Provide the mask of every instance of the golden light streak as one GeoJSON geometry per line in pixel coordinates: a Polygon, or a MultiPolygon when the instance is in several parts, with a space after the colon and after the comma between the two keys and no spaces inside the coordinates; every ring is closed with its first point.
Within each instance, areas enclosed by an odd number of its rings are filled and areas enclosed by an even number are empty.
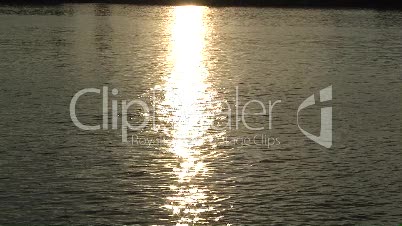
{"type": "Polygon", "coordinates": [[[208,167],[203,161],[204,156],[200,147],[211,141],[211,136],[207,133],[214,121],[214,115],[221,111],[221,108],[213,104],[215,93],[208,81],[208,71],[204,63],[206,56],[205,50],[207,27],[205,23],[205,13],[209,8],[197,6],[182,6],[174,8],[174,18],[171,29],[171,51],[170,60],[173,66],[172,72],[164,78],[164,84],[160,87],[164,93],[164,97],[157,111],[158,115],[163,115],[161,120],[169,127],[164,130],[166,136],[170,138],[168,150],[176,155],[179,163],[173,170],[176,180],[170,188],[174,195],[167,198],[167,204],[162,207],[169,209],[173,215],[178,216],[177,225],[186,225],[204,221],[201,214],[215,209],[207,204],[209,191],[208,187],[195,183],[194,180],[199,180],[208,176],[208,167]]]}

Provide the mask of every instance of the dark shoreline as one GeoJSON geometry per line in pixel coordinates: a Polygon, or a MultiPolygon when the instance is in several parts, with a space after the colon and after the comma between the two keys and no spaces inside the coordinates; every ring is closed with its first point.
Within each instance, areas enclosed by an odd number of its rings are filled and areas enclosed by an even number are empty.
{"type": "Polygon", "coordinates": [[[145,5],[181,5],[188,4],[223,7],[229,7],[233,6],[238,7],[273,7],[296,8],[366,8],[375,9],[398,10],[402,10],[402,0],[328,0],[0,0],[0,5],[55,5],[69,3],[105,3],[122,4],[145,5]]]}

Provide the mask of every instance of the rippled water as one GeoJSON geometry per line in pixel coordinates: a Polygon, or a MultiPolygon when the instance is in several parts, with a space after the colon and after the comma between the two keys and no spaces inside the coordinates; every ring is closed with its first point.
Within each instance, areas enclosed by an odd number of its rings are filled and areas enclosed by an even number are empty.
{"type": "Polygon", "coordinates": [[[402,222],[401,84],[402,34],[402,13],[398,11],[188,7],[143,7],[127,5],[66,5],[56,6],[0,7],[0,151],[0,224],[103,224],[178,225],[183,224],[236,225],[303,224],[326,225],[358,224],[367,225],[379,224],[394,225],[402,222]],[[333,146],[328,149],[305,137],[297,125],[297,109],[306,98],[332,85],[333,99],[330,103],[321,103],[304,110],[299,119],[301,127],[313,134],[320,134],[320,108],[333,106],[333,146]],[[101,125],[108,118],[108,129],[84,131],[73,125],[69,108],[72,97],[81,89],[108,87],[108,112],[102,112],[102,94],[88,93],[78,100],[76,112],[80,122],[89,125],[101,125]],[[122,142],[121,120],[126,117],[130,124],[139,126],[146,119],[149,123],[140,130],[127,130],[127,143],[122,142]],[[147,104],[148,112],[135,103],[126,114],[122,114],[123,101],[140,100],[147,104]],[[267,108],[277,101],[270,115],[250,115],[263,112],[261,103],[267,108]],[[255,132],[246,126],[265,128],[255,132]],[[115,115],[111,112],[116,105],[118,110],[115,115]]]}

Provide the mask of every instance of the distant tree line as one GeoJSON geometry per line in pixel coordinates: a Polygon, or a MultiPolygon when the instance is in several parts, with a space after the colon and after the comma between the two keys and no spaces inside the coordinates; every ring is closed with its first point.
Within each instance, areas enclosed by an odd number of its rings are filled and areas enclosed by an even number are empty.
{"type": "Polygon", "coordinates": [[[115,3],[134,4],[157,5],[169,5],[192,4],[200,5],[221,6],[252,6],[269,7],[267,6],[276,7],[347,7],[370,8],[402,9],[402,0],[0,0],[0,4],[51,4],[74,3],[115,3]]]}

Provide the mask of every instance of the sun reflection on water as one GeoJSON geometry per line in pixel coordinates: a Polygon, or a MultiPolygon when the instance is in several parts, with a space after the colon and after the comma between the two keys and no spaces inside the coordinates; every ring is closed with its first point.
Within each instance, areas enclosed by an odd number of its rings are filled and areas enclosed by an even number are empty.
{"type": "MultiPolygon", "coordinates": [[[[173,168],[174,179],[170,186],[171,194],[163,208],[168,209],[175,218],[174,222],[178,225],[185,225],[197,223],[208,223],[203,213],[214,211],[214,207],[209,202],[217,197],[212,197],[207,183],[203,183],[211,174],[209,167],[205,162],[205,158],[210,157],[212,152],[205,151],[207,146],[213,140],[215,135],[209,131],[214,121],[214,116],[222,110],[219,104],[213,104],[216,93],[208,80],[208,71],[204,63],[206,59],[206,53],[205,49],[208,27],[205,21],[205,14],[208,8],[196,6],[181,6],[174,8],[174,18],[171,25],[170,61],[173,66],[172,72],[164,78],[162,88],[164,97],[156,111],[161,116],[160,120],[167,126],[163,133],[169,138],[168,145],[168,151],[174,154],[177,158],[177,164],[173,168]]],[[[218,221],[221,217],[219,211],[215,211],[214,216],[218,221]]]]}

